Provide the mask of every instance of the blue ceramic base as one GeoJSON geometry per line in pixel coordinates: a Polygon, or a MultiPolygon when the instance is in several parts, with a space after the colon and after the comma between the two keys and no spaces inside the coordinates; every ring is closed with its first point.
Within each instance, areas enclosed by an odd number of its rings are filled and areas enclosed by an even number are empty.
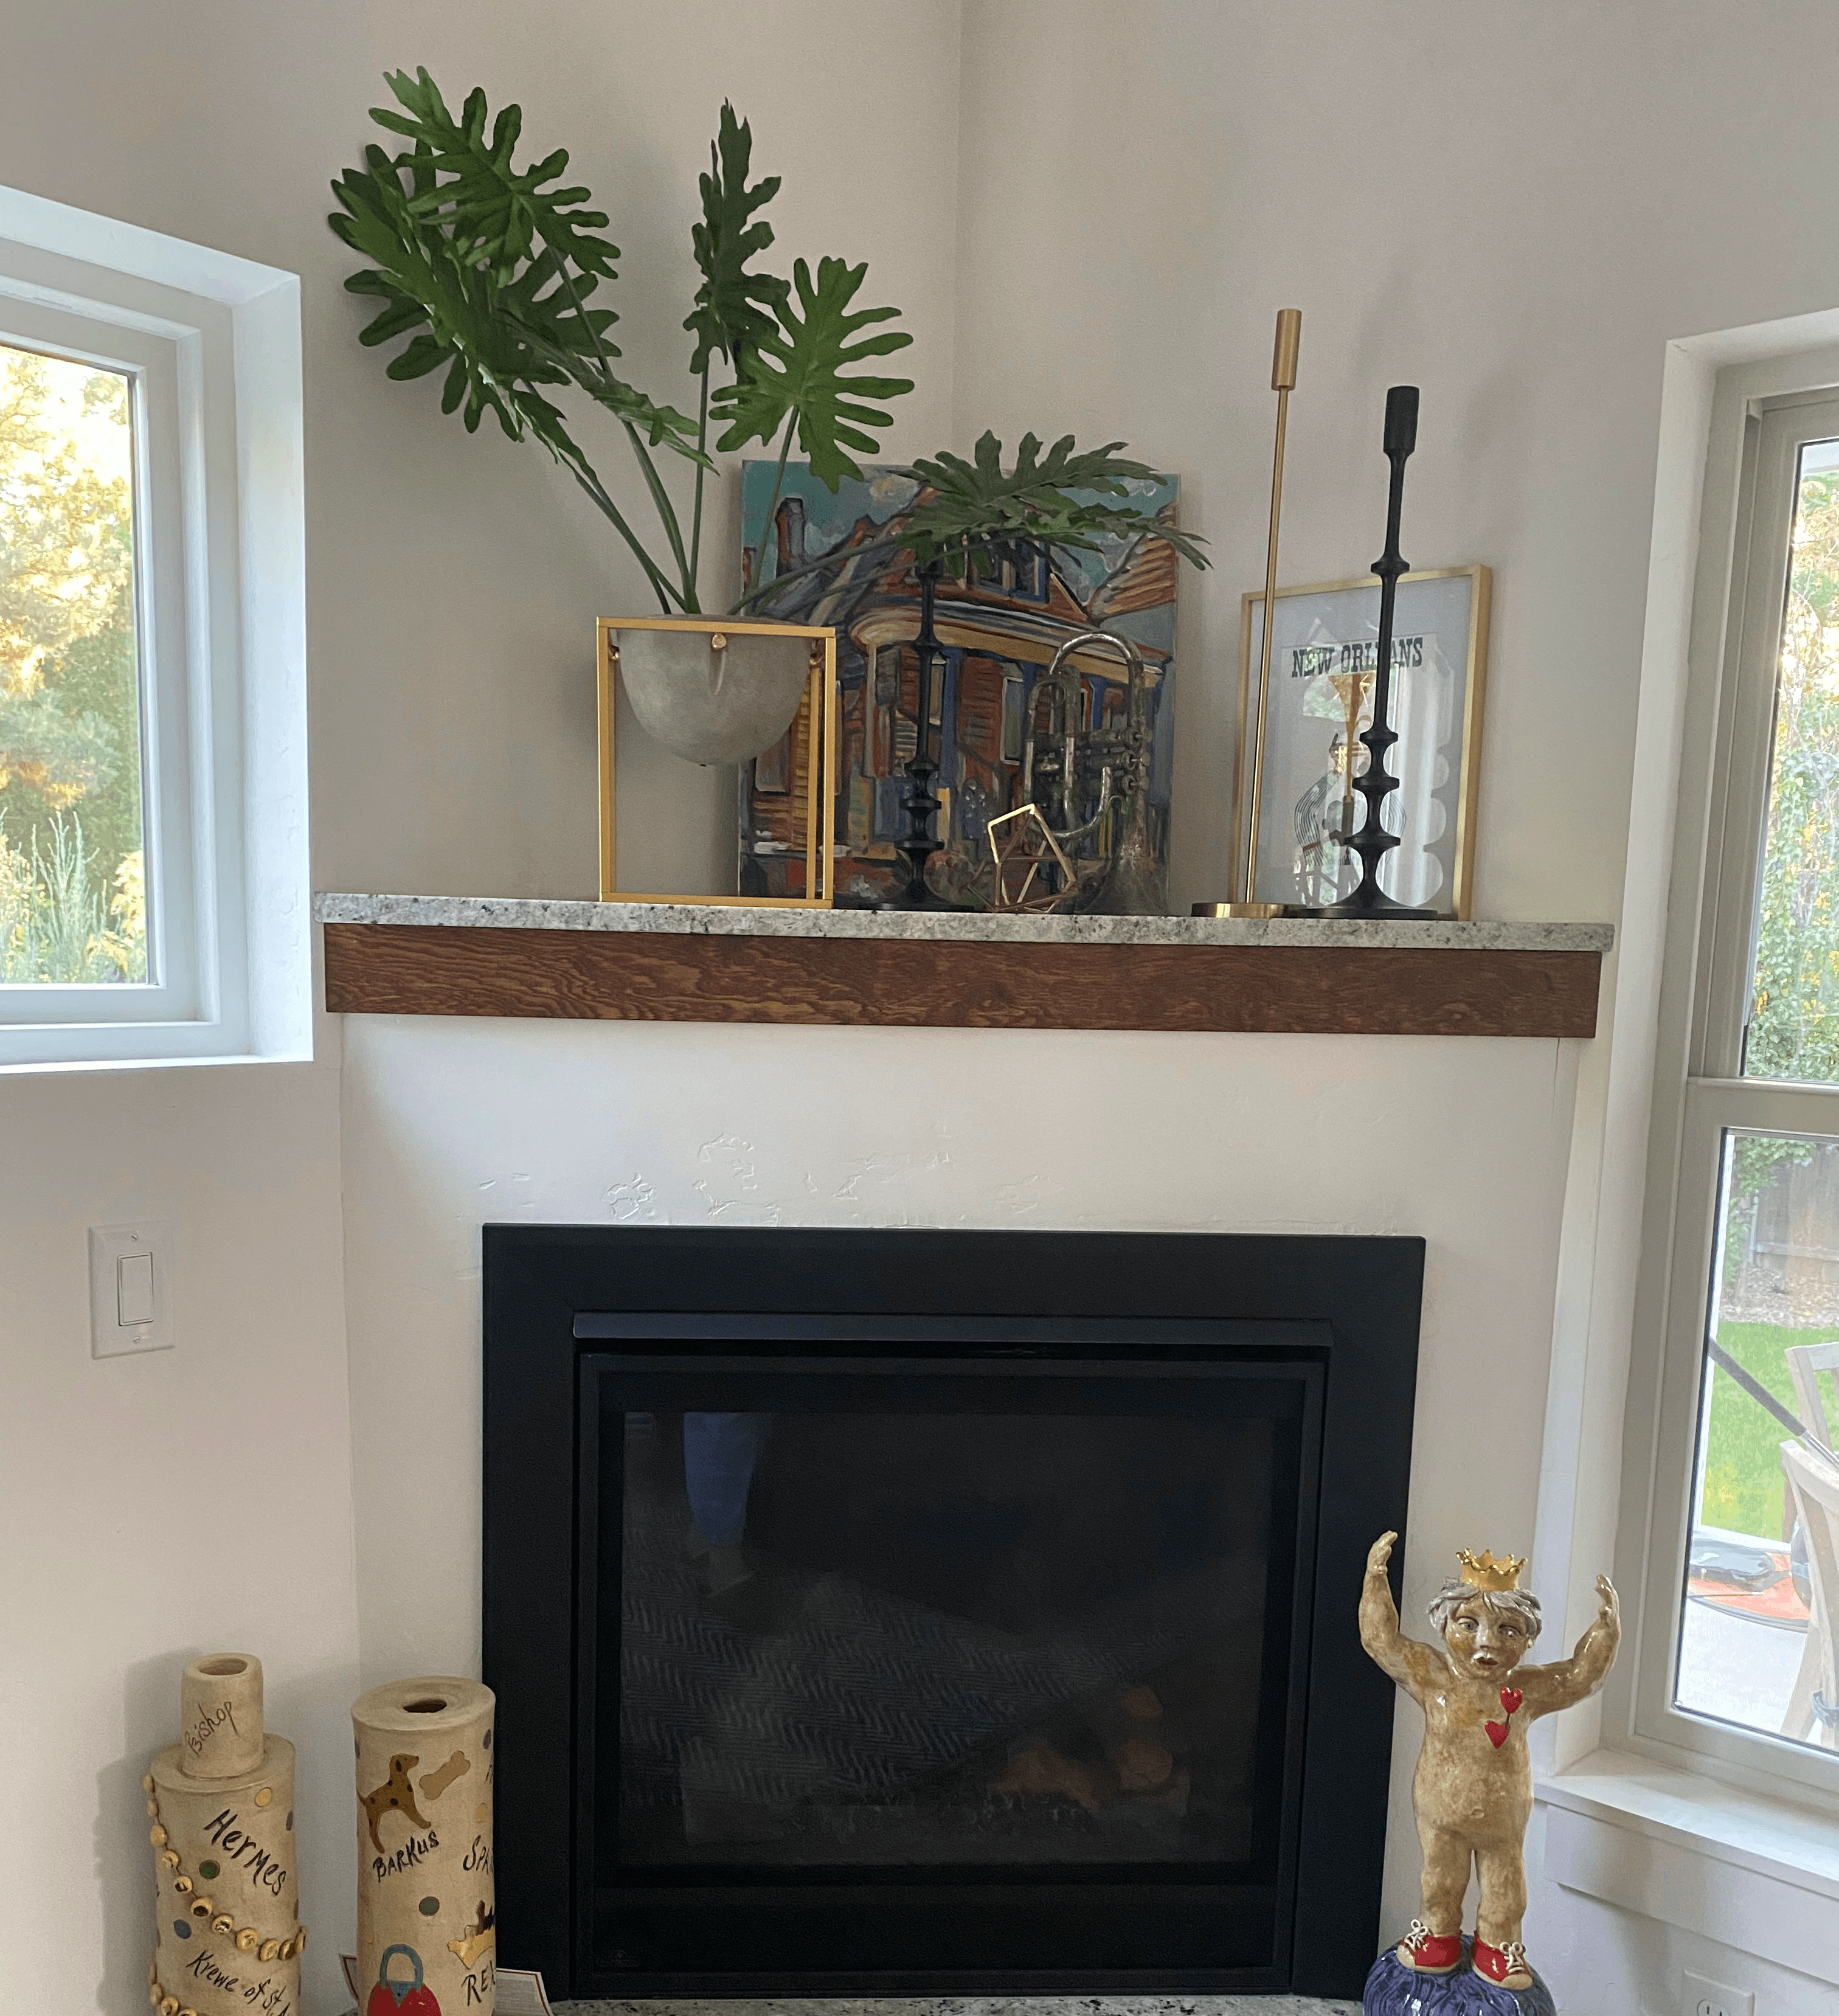
{"type": "Polygon", "coordinates": [[[1394,1947],[1387,1948],[1373,1965],[1362,1996],[1365,2016],[1557,2016],[1551,1992],[1535,1970],[1531,1986],[1517,1992],[1497,1985],[1473,1971],[1470,1960],[1472,1942],[1463,1939],[1463,1960],[1452,1974],[1439,1977],[1416,1973],[1398,1963],[1394,1947]]]}

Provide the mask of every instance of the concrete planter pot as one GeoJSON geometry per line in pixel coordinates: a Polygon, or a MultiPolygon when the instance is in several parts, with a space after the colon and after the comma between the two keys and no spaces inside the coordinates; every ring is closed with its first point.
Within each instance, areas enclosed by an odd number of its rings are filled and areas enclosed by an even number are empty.
{"type": "Polygon", "coordinates": [[[785,635],[782,626],[752,625],[743,621],[684,619],[680,625],[628,628],[616,623],[621,673],[635,713],[648,734],[673,753],[699,765],[745,762],[777,742],[794,720],[810,675],[812,645],[808,635],[785,635]]]}

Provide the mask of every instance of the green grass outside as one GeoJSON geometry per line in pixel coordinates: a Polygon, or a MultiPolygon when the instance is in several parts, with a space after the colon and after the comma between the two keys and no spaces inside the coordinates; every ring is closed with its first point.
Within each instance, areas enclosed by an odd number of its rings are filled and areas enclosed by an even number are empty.
{"type": "MultiPolygon", "coordinates": [[[[1779,1449],[1788,1431],[1726,1374],[1714,1381],[1700,1522],[1772,1539],[1781,1533],[1783,1486],[1779,1449]]],[[[1839,1325],[1804,1328],[1724,1321],[1718,1325],[1718,1340],[1722,1348],[1794,1413],[1800,1411],[1783,1353],[1788,1345],[1830,1338],[1839,1325]]],[[[1830,1397],[1823,1391],[1830,1417],[1830,1397]]]]}

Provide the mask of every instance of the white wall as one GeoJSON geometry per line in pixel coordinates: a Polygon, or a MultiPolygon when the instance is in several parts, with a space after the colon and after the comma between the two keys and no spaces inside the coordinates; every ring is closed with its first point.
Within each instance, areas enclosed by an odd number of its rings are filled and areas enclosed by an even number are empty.
{"type": "MultiPolygon", "coordinates": [[[[634,571],[540,452],[462,432],[359,349],[324,184],[362,142],[381,68],[425,61],[454,92],[481,80],[609,200],[632,376],[663,394],[681,353],[694,178],[722,95],[752,117],[761,167],[783,173],[781,250],[868,257],[875,297],[902,304],[918,338],[894,454],[998,430],[1117,437],[1175,470],[1219,565],[1185,588],[1175,885],[1182,898],[1219,887],[1240,592],[1261,578],[1273,310],[1305,308],[1283,573],[1292,581],[1357,572],[1380,544],[1381,394],[1394,378],[1424,387],[1404,544],[1420,563],[1486,560],[1497,570],[1478,884],[1488,914],[1614,917],[1619,902],[1664,340],[1834,304],[1839,137],[1826,102],[1839,20],[1816,0],[1738,11],[1705,0],[1514,7],[1039,0],[668,4],[326,0],[304,9],[208,0],[67,0],[9,14],[0,84],[0,181],[300,271],[305,280],[316,878],[321,887],[588,894],[594,864],[592,703],[584,644],[594,614],[642,606],[634,571]]],[[[6,1589],[27,1592],[2,1671],[11,1728],[35,1731],[38,1833],[0,1848],[6,1956],[45,2010],[135,2008],[145,1877],[118,1794],[166,1729],[167,1676],[194,1644],[239,1637],[268,1658],[279,1726],[327,1747],[304,1826],[318,1961],[348,1919],[342,1736],[358,1623],[365,1677],[477,1656],[477,1224],[497,1216],[1176,1226],[1422,1232],[1431,1258],[1406,1599],[1419,1602],[1458,1543],[1519,1544],[1533,1521],[1574,1079],[1584,1111],[1570,1213],[1586,1262],[1605,1046],[1442,1042],[352,1023],[344,1085],[344,1221],[358,1583],[352,1596],[332,1067],[0,1083],[5,1229],[6,1589]],[[186,1232],[187,1340],[171,1360],[92,1367],[82,1340],[82,1226],[160,1204],[186,1232]],[[292,1510],[279,1578],[265,1529],[219,1520],[210,1573],[192,1571],[160,1523],[153,1457],[261,1415],[301,1454],[262,1480],[292,1510]],[[1069,1069],[1116,1085],[1140,1118],[1112,1149],[1054,1121],[1031,1136],[1016,1104],[1069,1069]],[[428,1494],[391,1493],[378,1423],[406,1403],[426,1423],[428,1494]],[[79,1679],[53,1685],[11,1647],[53,1631],[73,1639],[79,1679]],[[76,1935],[51,1948],[34,1899],[65,1898],[76,1935]],[[1503,1444],[1472,1435],[1478,1395],[1510,1426],[1503,1444]]],[[[1402,1919],[1416,1872],[1399,1798],[1387,1910],[1402,1919]]],[[[1579,1961],[1558,1978],[1581,2013],[1612,2006],[1579,1961]]],[[[1589,1951],[1550,1899],[1535,1921],[1555,1950],[1589,1951]]],[[[1635,1968],[1657,2016],[1675,1989],[1635,1968]]]]}
{"type": "Polygon", "coordinates": [[[14,1823],[0,1838],[0,1949],[8,2006],[59,2015],[144,2008],[153,1890],[140,1780],[154,1751],[177,1738],[180,1669],[203,1651],[250,1650],[265,1661],[268,1725],[298,1745],[298,1873],[318,2007],[333,2007],[330,1965],[354,1921],[348,1710],[358,1679],[348,1409],[341,1287],[336,1036],[317,1064],[0,1077],[0,1766],[14,1823]],[[90,1358],[86,1227],[153,1216],[172,1219],[179,1243],[173,1294],[175,1349],[99,1362],[90,1358]]]}

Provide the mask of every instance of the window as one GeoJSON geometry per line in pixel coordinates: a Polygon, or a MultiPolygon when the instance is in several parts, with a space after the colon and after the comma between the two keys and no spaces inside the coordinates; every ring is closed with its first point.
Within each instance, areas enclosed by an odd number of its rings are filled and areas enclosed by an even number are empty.
{"type": "Polygon", "coordinates": [[[1721,653],[1702,712],[1710,773],[1701,826],[1684,785],[1675,879],[1692,874],[1702,888],[1696,947],[1670,943],[1668,974],[1688,997],[1685,1074],[1669,1087],[1676,1105],[1658,1447],[1633,1729],[1638,1741],[1693,1751],[1733,1769],[1839,1792],[1839,397],[1828,394],[1740,402],[1741,488],[1721,653]]]}
{"type": "Polygon", "coordinates": [[[141,678],[135,504],[137,378],[131,372],[0,343],[0,984],[9,988],[158,984],[160,961],[148,959],[141,678]]]}
{"type": "Polygon", "coordinates": [[[0,189],[0,1068],[310,1054],[298,285],[293,275],[0,189]]]}

